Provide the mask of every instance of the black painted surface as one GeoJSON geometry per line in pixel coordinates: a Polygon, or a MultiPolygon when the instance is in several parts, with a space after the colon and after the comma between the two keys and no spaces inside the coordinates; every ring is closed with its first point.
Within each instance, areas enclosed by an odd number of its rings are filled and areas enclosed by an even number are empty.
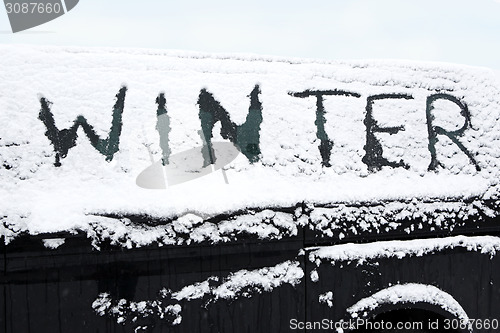
{"type": "MultiPolygon", "coordinates": [[[[211,276],[224,277],[235,271],[273,266],[296,257],[303,241],[291,241],[264,243],[241,243],[236,245],[148,248],[125,250],[109,246],[98,251],[92,249],[88,240],[82,237],[69,238],[65,244],[55,250],[44,249],[40,239],[26,237],[16,240],[8,246],[6,271],[2,278],[6,306],[1,308],[1,319],[7,332],[133,332],[134,326],[116,324],[114,319],[96,315],[91,307],[100,292],[110,292],[113,298],[137,301],[155,299],[162,288],[179,290],[187,285],[202,281],[211,276]]],[[[176,327],[157,319],[152,319],[154,327],[150,332],[278,332],[285,331],[290,317],[304,319],[304,287],[302,283],[295,288],[289,285],[280,287],[269,293],[256,294],[251,298],[242,298],[230,301],[220,300],[205,306],[201,300],[182,303],[182,323],[176,327]]]]}
{"type": "MultiPolygon", "coordinates": [[[[316,283],[308,279],[307,284],[306,318],[310,321],[320,321],[324,318],[329,318],[335,321],[351,319],[346,310],[360,300],[370,296],[376,292],[396,284],[417,283],[432,285],[451,295],[463,308],[470,318],[479,319],[500,319],[500,257],[466,250],[463,247],[418,257],[413,256],[400,259],[395,258],[373,259],[361,264],[356,261],[350,262],[324,263],[317,268],[319,279],[316,283]],[[334,302],[331,308],[324,304],[318,304],[318,295],[332,290],[334,294],[334,302]]],[[[426,304],[406,304],[408,305],[384,306],[373,312],[374,315],[399,308],[410,307],[421,307],[431,310],[451,319],[452,317],[436,306],[430,306],[426,304]]],[[[309,277],[310,273],[316,266],[308,262],[306,276],[309,277]]],[[[476,330],[473,332],[495,332],[495,330],[476,330]]]]}
{"type": "MultiPolygon", "coordinates": [[[[256,293],[250,298],[241,297],[234,300],[219,300],[208,304],[203,299],[182,303],[182,323],[176,327],[155,317],[141,323],[151,326],[150,332],[298,332],[290,329],[290,320],[309,321],[346,319],[346,309],[361,299],[389,286],[400,283],[420,283],[433,285],[449,293],[460,303],[471,318],[500,318],[500,258],[459,248],[419,257],[406,257],[402,259],[376,259],[359,265],[355,262],[324,263],[318,267],[319,281],[311,282],[310,274],[316,265],[308,261],[308,251],[303,255],[298,255],[300,250],[316,244],[319,238],[313,237],[311,231],[277,241],[242,240],[229,244],[169,247],[154,246],[135,249],[125,249],[102,243],[100,251],[94,249],[85,235],[63,235],[67,241],[56,250],[46,249],[42,243],[42,236],[21,236],[6,246],[1,245],[2,256],[0,318],[0,328],[7,333],[32,332],[133,332],[136,325],[116,323],[116,318],[99,317],[92,308],[92,303],[101,292],[109,292],[114,299],[137,301],[156,299],[162,287],[177,291],[187,285],[202,281],[211,276],[225,277],[241,269],[250,270],[273,266],[288,260],[299,261],[306,275],[296,287],[285,284],[269,292],[256,293]],[[331,308],[318,301],[319,295],[328,291],[334,291],[334,302],[331,308]]],[[[472,225],[457,230],[495,234],[493,219],[489,224],[490,228],[477,228],[472,225]]],[[[331,240],[321,238],[319,243],[326,244],[331,240]]],[[[439,313],[437,307],[426,309],[439,313]]],[[[389,311],[393,308],[383,308],[379,311],[389,311]]],[[[424,236],[433,236],[430,231],[424,236]]]]}

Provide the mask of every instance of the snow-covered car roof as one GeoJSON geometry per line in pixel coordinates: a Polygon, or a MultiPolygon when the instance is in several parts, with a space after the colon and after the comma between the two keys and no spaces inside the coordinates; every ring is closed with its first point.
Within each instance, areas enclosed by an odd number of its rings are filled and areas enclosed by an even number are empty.
{"type": "Polygon", "coordinates": [[[129,246],[158,242],[168,244],[204,241],[225,241],[242,231],[266,239],[297,233],[297,228],[312,222],[327,234],[336,227],[330,223],[322,225],[321,219],[332,221],[353,221],[363,230],[397,227],[390,224],[402,219],[415,218],[439,226],[443,219],[465,219],[471,216],[497,216],[497,207],[500,152],[500,85],[491,70],[450,64],[391,61],[342,61],[334,62],[239,55],[217,55],[154,50],[40,47],[2,45],[0,61],[0,182],[0,233],[8,243],[15,235],[82,231],[93,237],[110,238],[129,246]],[[129,217],[141,217],[146,223],[134,223],[129,217]],[[186,168],[176,172],[183,163],[190,165],[186,168]]]}

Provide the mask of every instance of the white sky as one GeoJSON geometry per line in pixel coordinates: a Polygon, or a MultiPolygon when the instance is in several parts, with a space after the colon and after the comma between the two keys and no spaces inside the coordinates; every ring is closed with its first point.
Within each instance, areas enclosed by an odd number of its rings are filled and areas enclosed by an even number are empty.
{"type": "Polygon", "coordinates": [[[253,53],[271,55],[331,59],[389,58],[452,62],[500,69],[500,0],[301,0],[273,1],[256,0],[244,2],[233,0],[190,1],[140,0],[80,0],[79,4],[67,14],[51,22],[24,32],[12,34],[5,9],[0,9],[0,43],[127,47],[177,49],[225,53],[253,53]]]}

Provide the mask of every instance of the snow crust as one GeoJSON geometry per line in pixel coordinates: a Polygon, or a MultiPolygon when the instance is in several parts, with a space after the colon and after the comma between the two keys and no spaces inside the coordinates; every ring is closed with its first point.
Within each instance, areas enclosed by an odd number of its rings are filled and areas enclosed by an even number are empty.
{"type": "Polygon", "coordinates": [[[381,241],[372,243],[360,244],[351,244],[353,243],[314,248],[310,248],[309,260],[319,266],[324,260],[333,264],[339,262],[348,261],[362,264],[370,260],[382,258],[395,258],[399,259],[410,256],[422,256],[449,249],[459,248],[463,248],[469,251],[479,252],[493,258],[500,249],[500,238],[493,236],[453,236],[455,237],[424,239],[420,239],[401,241],[381,241]]]}
{"type": "Polygon", "coordinates": [[[329,291],[319,295],[318,299],[319,303],[324,303],[328,305],[329,307],[333,307],[334,299],[334,293],[331,291],[329,291]]]}
{"type": "MultiPolygon", "coordinates": [[[[497,216],[500,151],[500,85],[493,72],[487,69],[446,64],[380,61],[323,62],[310,60],[218,55],[148,50],[66,48],[1,45],[0,50],[0,124],[0,235],[7,242],[22,233],[85,232],[97,242],[106,238],[124,246],[140,246],[152,243],[173,244],[208,241],[213,243],[233,240],[243,233],[263,239],[276,239],[297,234],[297,229],[307,224],[327,236],[341,237],[362,230],[380,232],[397,228],[397,222],[407,218],[419,218],[437,228],[453,226],[454,221],[477,216],[497,216]],[[252,164],[241,154],[225,168],[228,185],[220,171],[164,190],[147,190],[136,186],[136,177],[154,162],[161,159],[160,137],[156,129],[156,98],[161,91],[165,93],[171,130],[169,144],[173,154],[203,145],[197,100],[201,89],[206,88],[222,105],[236,124],[243,123],[248,112],[249,94],[256,84],[260,84],[263,120],[260,131],[261,160],[252,164]],[[115,94],[124,83],[127,87],[119,151],[110,163],[92,147],[80,128],[76,144],[56,168],[54,148],[45,135],[46,129],[38,117],[41,96],[52,102],[51,109],[59,129],[69,128],[79,115],[83,115],[102,139],[108,134],[115,94]],[[436,92],[446,92],[466,103],[471,115],[471,126],[459,139],[477,161],[482,170],[477,171],[463,152],[445,136],[440,136],[435,149],[443,166],[436,173],[427,171],[430,160],[426,119],[426,98],[436,92]],[[372,94],[411,94],[411,100],[383,100],[375,102],[372,114],[381,127],[404,125],[405,130],[394,135],[375,133],[383,148],[383,157],[391,161],[405,160],[410,169],[385,167],[372,173],[362,161],[366,139],[366,98],[372,94]],[[323,167],[316,132],[316,97],[298,98],[289,94],[309,90],[341,89],[358,93],[361,97],[324,96],[325,129],[332,142],[331,167],[323,167]],[[307,214],[277,211],[276,207],[293,207],[302,203],[315,206],[307,214]],[[144,216],[164,222],[163,226],[132,223],[128,216],[144,216]],[[252,210],[233,219],[227,217],[221,222],[210,222],[211,218],[252,210]],[[352,221],[356,221],[356,230],[348,230],[352,221]]],[[[448,130],[460,129],[464,120],[456,106],[448,101],[436,101],[433,112],[436,124],[448,130]]],[[[214,141],[223,139],[214,129],[214,141]]]]}
{"type": "Polygon", "coordinates": [[[55,249],[56,249],[65,243],[65,239],[63,238],[56,238],[52,239],[45,239],[44,238],[43,243],[46,248],[55,249]]]}
{"type": "Polygon", "coordinates": [[[124,299],[115,300],[107,293],[101,293],[91,306],[99,316],[110,316],[116,319],[117,324],[133,323],[139,330],[147,329],[147,318],[153,318],[165,321],[173,325],[179,325],[182,320],[182,303],[200,299],[204,300],[206,306],[219,300],[231,300],[241,297],[250,298],[256,294],[264,292],[271,292],[276,288],[286,284],[295,286],[301,282],[304,274],[299,262],[295,261],[286,261],[275,266],[262,268],[254,270],[241,270],[234,272],[222,279],[217,276],[210,277],[204,281],[185,286],[181,290],[174,292],[166,288],[160,290],[158,300],[132,301],[124,299]]]}
{"type": "Polygon", "coordinates": [[[464,322],[468,322],[469,317],[465,311],[457,301],[452,296],[436,287],[431,285],[418,284],[414,283],[408,283],[410,284],[395,285],[379,291],[372,295],[359,301],[355,304],[346,310],[354,318],[356,318],[365,312],[369,312],[379,307],[384,304],[394,304],[417,303],[422,302],[438,306],[464,322]]]}

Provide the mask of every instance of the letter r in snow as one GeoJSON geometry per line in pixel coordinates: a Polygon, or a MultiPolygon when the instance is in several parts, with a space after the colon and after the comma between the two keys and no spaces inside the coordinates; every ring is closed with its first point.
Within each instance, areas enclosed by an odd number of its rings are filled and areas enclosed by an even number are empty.
{"type": "Polygon", "coordinates": [[[458,146],[463,153],[469,158],[470,163],[474,165],[476,170],[480,171],[481,169],[472,155],[462,143],[458,139],[458,137],[462,136],[467,128],[471,127],[471,117],[467,105],[463,103],[457,98],[448,94],[442,93],[438,93],[432,95],[427,98],[426,111],[428,134],[429,143],[428,144],[428,148],[431,154],[431,161],[428,167],[429,172],[437,169],[438,166],[443,166],[441,162],[437,159],[436,144],[438,141],[438,135],[446,135],[454,144],[458,146]],[[458,106],[460,110],[460,114],[464,119],[464,124],[460,129],[453,131],[449,131],[433,124],[434,118],[432,111],[434,110],[433,103],[440,99],[449,100],[458,106]]]}

